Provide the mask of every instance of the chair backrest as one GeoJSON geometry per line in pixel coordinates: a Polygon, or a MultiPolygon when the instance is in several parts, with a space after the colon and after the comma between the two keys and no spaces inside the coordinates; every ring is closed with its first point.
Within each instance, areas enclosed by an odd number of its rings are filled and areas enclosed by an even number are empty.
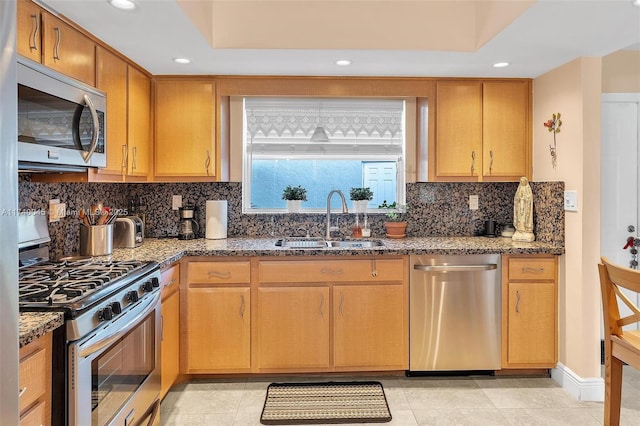
{"type": "Polygon", "coordinates": [[[604,319],[605,332],[619,336],[623,335],[623,326],[640,322],[640,309],[621,291],[621,287],[636,293],[640,293],[640,271],[613,264],[607,258],[602,257],[601,262],[598,266],[599,270],[602,294],[604,319]],[[625,304],[633,312],[626,317],[620,318],[620,316],[617,297],[625,304]]]}

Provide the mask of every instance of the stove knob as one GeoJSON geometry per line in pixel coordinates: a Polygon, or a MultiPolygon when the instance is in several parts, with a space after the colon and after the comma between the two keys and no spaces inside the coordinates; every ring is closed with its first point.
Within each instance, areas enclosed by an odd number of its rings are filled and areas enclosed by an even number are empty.
{"type": "Polygon", "coordinates": [[[120,303],[121,302],[113,302],[111,305],[111,309],[114,315],[115,314],[120,314],[122,311],[122,307],[120,303]]]}
{"type": "Polygon", "coordinates": [[[111,307],[108,306],[99,311],[98,317],[99,321],[107,321],[112,319],[113,317],[113,313],[111,307]]]}
{"type": "Polygon", "coordinates": [[[158,287],[160,286],[160,282],[158,278],[156,277],[152,277],[151,280],[152,286],[157,288],[158,287]]]}
{"type": "Polygon", "coordinates": [[[142,290],[146,292],[152,292],[153,290],[153,286],[151,282],[152,281],[145,281],[142,286],[142,290]]]}
{"type": "Polygon", "coordinates": [[[135,291],[129,291],[127,294],[126,299],[132,303],[133,303],[137,302],[139,298],[138,295],[137,291],[133,290],[135,291]]]}

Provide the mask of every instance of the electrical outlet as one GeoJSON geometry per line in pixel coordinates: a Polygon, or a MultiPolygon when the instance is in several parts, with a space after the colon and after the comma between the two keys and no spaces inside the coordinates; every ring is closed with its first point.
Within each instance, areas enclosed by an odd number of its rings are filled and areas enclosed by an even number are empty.
{"type": "Polygon", "coordinates": [[[472,210],[478,210],[479,206],[479,196],[477,195],[470,195],[469,198],[469,209],[472,210]]]}
{"type": "Polygon", "coordinates": [[[578,210],[578,206],[577,191],[565,191],[564,194],[564,210],[567,211],[572,211],[577,212],[578,210]]]}
{"type": "Polygon", "coordinates": [[[172,210],[177,210],[182,207],[182,195],[173,195],[172,198],[172,210]]]}
{"type": "Polygon", "coordinates": [[[49,201],[49,222],[58,222],[62,218],[66,217],[66,203],[60,203],[60,199],[53,199],[49,201]]]}

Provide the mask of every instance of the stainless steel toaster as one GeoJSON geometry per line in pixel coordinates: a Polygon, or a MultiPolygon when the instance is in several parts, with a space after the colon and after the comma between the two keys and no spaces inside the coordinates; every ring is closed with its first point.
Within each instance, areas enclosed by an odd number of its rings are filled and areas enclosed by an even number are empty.
{"type": "Polygon", "coordinates": [[[114,223],[113,238],[113,248],[134,248],[139,246],[143,243],[144,237],[144,225],[142,219],[136,216],[118,217],[114,223]]]}

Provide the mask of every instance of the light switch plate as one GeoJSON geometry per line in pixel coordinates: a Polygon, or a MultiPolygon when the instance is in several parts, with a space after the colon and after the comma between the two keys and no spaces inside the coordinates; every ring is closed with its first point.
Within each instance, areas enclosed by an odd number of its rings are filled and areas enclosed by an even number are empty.
{"type": "Polygon", "coordinates": [[[470,195],[469,198],[469,209],[472,210],[478,210],[479,206],[479,199],[478,195],[470,195]]]}
{"type": "Polygon", "coordinates": [[[182,195],[173,195],[172,198],[172,210],[178,210],[181,206],[182,208],[182,195]]]}
{"type": "Polygon", "coordinates": [[[572,211],[577,212],[578,210],[578,202],[577,191],[565,191],[564,194],[564,210],[567,211],[572,211]]]}
{"type": "Polygon", "coordinates": [[[49,222],[58,222],[62,218],[66,217],[66,203],[60,203],[60,199],[53,199],[49,201],[49,222]]]}

